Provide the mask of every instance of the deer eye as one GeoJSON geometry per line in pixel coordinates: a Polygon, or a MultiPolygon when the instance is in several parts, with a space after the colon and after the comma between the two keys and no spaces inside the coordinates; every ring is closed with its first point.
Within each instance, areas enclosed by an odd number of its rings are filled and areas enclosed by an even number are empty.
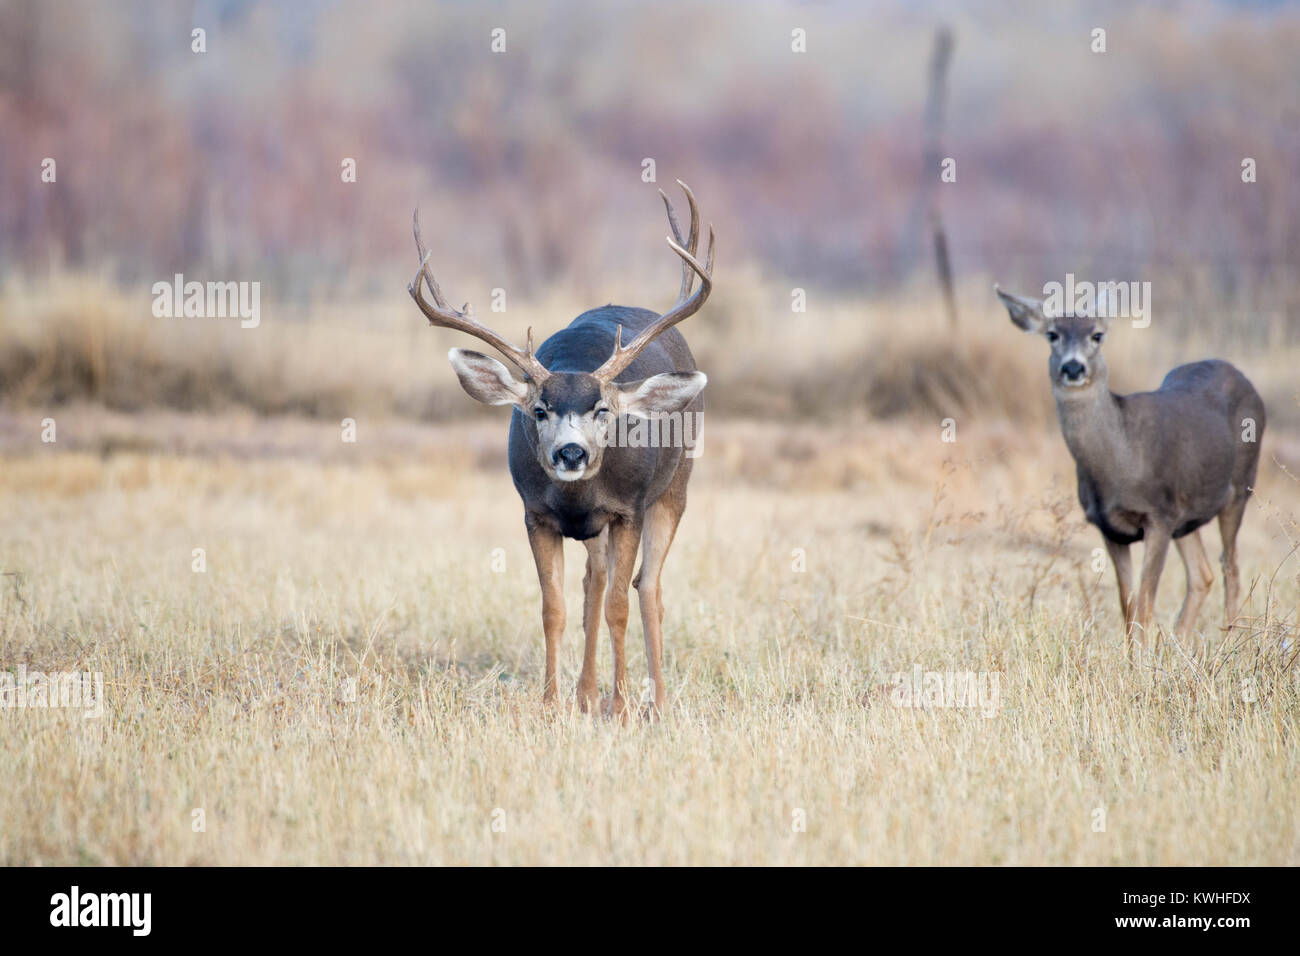
{"type": "Polygon", "coordinates": [[[602,407],[595,410],[595,416],[596,420],[601,421],[605,420],[609,415],[609,408],[602,407]]]}
{"type": "Polygon", "coordinates": [[[1092,335],[1092,341],[1099,344],[1104,340],[1104,332],[1094,332],[1092,335]]]}
{"type": "Polygon", "coordinates": [[[1053,331],[1048,331],[1045,336],[1048,342],[1053,344],[1059,341],[1060,336],[1057,332],[1053,331]]]}
{"type": "Polygon", "coordinates": [[[541,406],[537,406],[534,410],[534,414],[537,421],[541,422],[547,420],[548,414],[545,408],[541,406]]]}

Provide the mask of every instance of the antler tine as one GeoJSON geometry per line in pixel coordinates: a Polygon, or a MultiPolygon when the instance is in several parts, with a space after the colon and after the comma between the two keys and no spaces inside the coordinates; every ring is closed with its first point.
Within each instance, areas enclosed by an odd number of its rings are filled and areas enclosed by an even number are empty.
{"type": "Polygon", "coordinates": [[[414,236],[417,247],[417,253],[421,260],[421,271],[437,306],[442,309],[448,308],[439,286],[435,278],[427,269],[427,265],[431,252],[427,253],[422,240],[422,236],[418,219],[418,205],[413,214],[413,226],[414,236]]]}
{"type": "Polygon", "coordinates": [[[533,355],[531,328],[529,329],[526,349],[521,350],[472,317],[472,309],[468,302],[459,311],[448,307],[436,280],[429,269],[430,252],[425,251],[419,224],[417,207],[413,220],[414,234],[421,265],[408,289],[409,293],[431,324],[464,332],[480,339],[494,348],[523,374],[539,384],[549,376],[549,372],[533,355]],[[433,305],[425,300],[421,291],[422,285],[427,285],[434,299],[433,305]]]}
{"type": "MultiPolygon", "coordinates": [[[[691,216],[689,240],[684,239],[674,209],[667,195],[660,188],[659,193],[664,202],[673,235],[678,245],[686,248],[692,256],[697,252],[699,229],[699,220],[698,209],[693,193],[680,178],[677,182],[687,195],[691,216]]],[[[690,293],[696,274],[683,262],[681,289],[679,293],[679,300],[685,299],[690,293]]]]}
{"type": "Polygon", "coordinates": [[[697,312],[711,294],[714,250],[714,233],[712,224],[709,225],[709,241],[705,265],[701,265],[695,254],[698,246],[699,230],[698,209],[693,195],[687,186],[679,180],[690,202],[692,221],[688,242],[683,246],[681,230],[670,202],[663,196],[674,235],[666,237],[668,244],[683,261],[683,280],[678,299],[672,308],[649,325],[626,347],[622,347],[622,326],[618,328],[613,354],[593,375],[605,381],[610,382],[619,374],[661,333],[697,312]],[[700,285],[693,295],[689,294],[696,275],[700,280],[700,285]]]}

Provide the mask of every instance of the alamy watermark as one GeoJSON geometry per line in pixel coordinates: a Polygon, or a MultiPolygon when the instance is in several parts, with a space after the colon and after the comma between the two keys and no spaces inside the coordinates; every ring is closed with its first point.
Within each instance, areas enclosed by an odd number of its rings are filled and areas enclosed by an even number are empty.
{"type": "Polygon", "coordinates": [[[598,440],[601,447],[658,448],[682,447],[687,458],[695,458],[702,454],[701,431],[703,413],[696,411],[657,413],[649,418],[629,416],[620,416],[614,426],[601,434],[598,440]]]}
{"type": "Polygon", "coordinates": [[[256,328],[260,323],[260,281],[210,281],[206,283],[185,280],[183,274],[177,273],[172,281],[157,281],[150,290],[154,296],[152,311],[155,317],[219,318],[238,317],[242,328],[256,328]]]}
{"type": "Polygon", "coordinates": [[[1072,317],[1077,316],[1091,318],[1130,318],[1134,328],[1147,328],[1151,321],[1151,281],[1109,281],[1105,282],[1077,281],[1073,273],[1067,273],[1064,283],[1053,281],[1043,285],[1043,314],[1049,318],[1072,317]]]}
{"type": "Polygon", "coordinates": [[[28,671],[25,664],[19,664],[15,672],[6,671],[0,672],[0,710],[21,709],[60,709],[83,710],[83,719],[100,717],[103,713],[103,672],[54,672],[28,671]]]}
{"type": "Polygon", "coordinates": [[[78,885],[72,885],[68,893],[56,893],[50,897],[51,910],[49,920],[51,927],[116,927],[129,928],[136,937],[149,936],[151,931],[151,892],[113,893],[82,892],[78,885]]]}
{"type": "Polygon", "coordinates": [[[996,717],[1000,709],[1000,671],[925,671],[917,663],[911,672],[897,672],[892,676],[893,685],[891,699],[894,706],[924,709],[978,709],[985,718],[996,717]]]}

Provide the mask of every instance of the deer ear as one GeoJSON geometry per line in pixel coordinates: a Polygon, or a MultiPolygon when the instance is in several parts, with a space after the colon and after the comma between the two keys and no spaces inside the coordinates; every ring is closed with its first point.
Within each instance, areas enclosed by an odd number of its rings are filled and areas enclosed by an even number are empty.
{"type": "Polygon", "coordinates": [[[1003,292],[995,283],[994,290],[1007,309],[1014,324],[1025,331],[1033,333],[1041,332],[1046,324],[1042,301],[1003,292]]]}
{"type": "Polygon", "coordinates": [[[649,418],[657,414],[668,414],[683,411],[707,384],[707,377],[702,371],[662,373],[640,381],[618,386],[620,397],[620,413],[635,417],[649,418]]]}
{"type": "Polygon", "coordinates": [[[490,405],[518,405],[526,403],[530,394],[530,386],[514,377],[504,364],[490,357],[474,351],[454,348],[448,352],[448,358],[465,392],[478,401],[490,405]]]}

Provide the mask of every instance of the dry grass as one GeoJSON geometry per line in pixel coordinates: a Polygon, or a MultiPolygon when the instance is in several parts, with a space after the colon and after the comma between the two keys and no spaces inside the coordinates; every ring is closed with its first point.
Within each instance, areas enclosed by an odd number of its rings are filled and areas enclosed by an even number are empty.
{"type": "MultiPolygon", "coordinates": [[[[1243,574],[1254,586],[1248,624],[1225,639],[1214,625],[1222,600],[1216,589],[1201,621],[1214,650],[1203,668],[1167,647],[1156,669],[1131,668],[1122,658],[1110,574],[1091,570],[1094,534],[1081,523],[1059,437],[1047,430],[963,426],[956,446],[940,443],[937,427],[787,428],[714,419],[665,581],[670,716],[660,724],[624,729],[539,707],[541,648],[535,579],[508,475],[481,449],[503,442],[503,422],[437,433],[409,452],[410,426],[375,424],[341,449],[335,425],[190,417],[183,456],[157,450],[112,455],[11,445],[0,465],[0,667],[103,671],[107,702],[103,718],[36,709],[0,712],[0,862],[8,864],[431,863],[960,863],[1300,864],[1294,785],[1300,768],[1300,695],[1293,665],[1299,588],[1293,556],[1300,488],[1269,462],[1242,534],[1243,574]],[[890,699],[892,674],[921,668],[1000,673],[1000,710],[897,708],[890,699]],[[207,573],[191,572],[192,548],[206,548],[207,573]],[[504,549],[505,572],[492,572],[492,549],[504,549]],[[206,832],[192,830],[193,809],[206,811],[206,832]],[[807,571],[793,571],[794,549],[804,549],[807,571]],[[1105,808],[1106,831],[1094,833],[1095,808],[1105,808]],[[357,678],[356,701],[345,700],[346,678],[357,678]]],[[[571,693],[578,659],[579,548],[570,548],[570,620],[561,679],[571,693]]],[[[100,412],[65,410],[59,428],[94,450],[106,423],[100,412]]],[[[1169,621],[1182,588],[1176,561],[1167,574],[1159,611],[1169,621]]],[[[1278,432],[1265,448],[1295,466],[1295,444],[1278,432]]],[[[644,676],[638,623],[629,631],[632,676],[644,676]]],[[[8,435],[27,429],[26,413],[0,421],[8,435]]]]}
{"type": "MultiPolygon", "coordinates": [[[[0,295],[0,404],[17,409],[48,410],[70,402],[93,402],[124,414],[154,409],[306,416],[332,420],[369,415],[456,422],[473,413],[446,367],[445,350],[465,343],[452,332],[428,329],[404,293],[405,274],[384,299],[304,306],[264,301],[261,326],[244,330],[237,319],[165,319],[152,317],[147,289],[128,291],[83,275],[67,275],[36,285],[14,281],[0,295]]],[[[792,313],[790,290],[765,281],[750,268],[733,267],[689,335],[699,365],[710,374],[709,409],[729,415],[790,422],[812,419],[836,422],[899,418],[1017,423],[1037,430],[1056,421],[1045,379],[1046,350],[1041,342],[1016,333],[991,291],[992,280],[973,278],[961,288],[962,325],[951,331],[936,301],[906,290],[897,299],[841,300],[811,290],[807,313],[792,313]]],[[[1221,355],[1237,363],[1263,393],[1273,423],[1300,426],[1300,401],[1285,321],[1257,317],[1223,322],[1216,336],[1155,324],[1148,330],[1117,329],[1108,346],[1114,387],[1122,392],[1155,388],[1165,370],[1180,362],[1221,355]]],[[[664,305],[676,279],[663,257],[664,285],[614,279],[581,299],[552,296],[511,299],[506,313],[488,313],[492,326],[519,342],[531,326],[542,338],[609,297],[625,304],[664,305]]],[[[464,296],[484,304],[486,284],[457,283],[464,296]]]]}

